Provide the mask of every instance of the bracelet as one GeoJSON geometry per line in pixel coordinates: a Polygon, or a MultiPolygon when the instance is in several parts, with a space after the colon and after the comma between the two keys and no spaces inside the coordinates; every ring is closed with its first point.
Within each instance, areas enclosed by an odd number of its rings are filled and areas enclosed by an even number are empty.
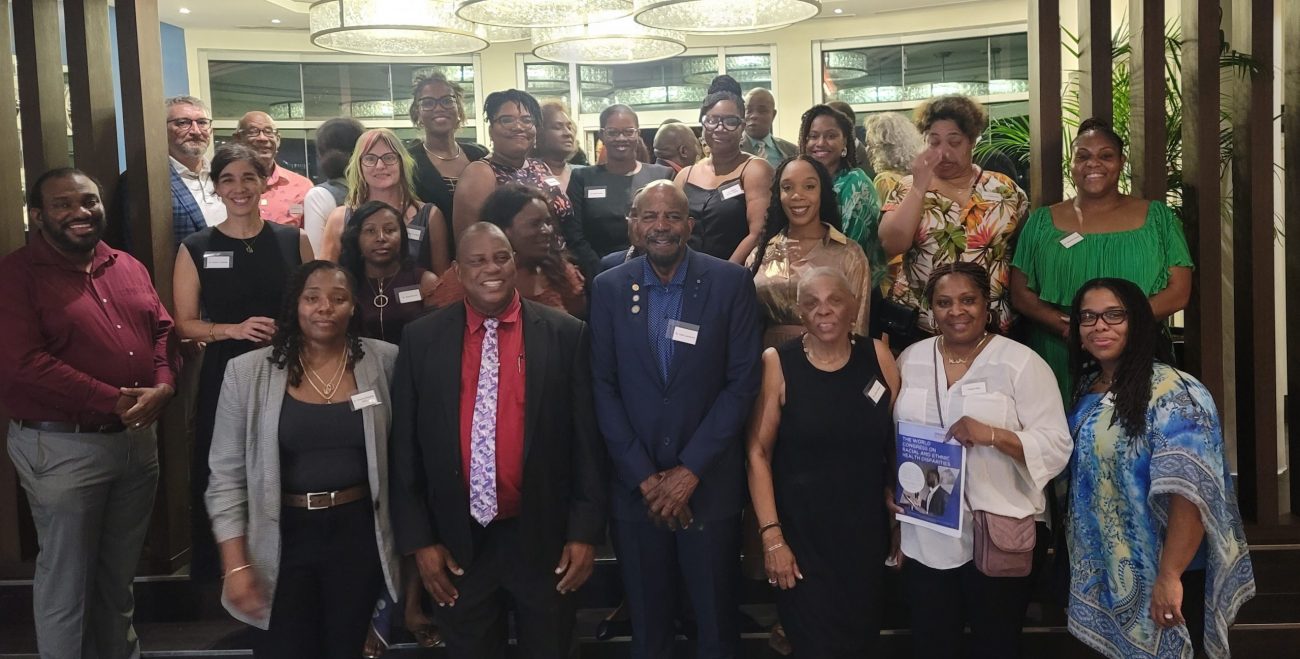
{"type": "Polygon", "coordinates": [[[210,321],[209,332],[209,342],[214,344],[217,340],[215,334],[215,327],[216,323],[214,321],[210,321]]]}
{"type": "Polygon", "coordinates": [[[771,553],[783,547],[786,547],[784,543],[779,542],[769,547],[765,548],[765,553],[771,553]]]}
{"type": "Polygon", "coordinates": [[[990,447],[995,446],[996,438],[996,429],[990,426],[990,441],[988,445],[990,447]]]}
{"type": "Polygon", "coordinates": [[[775,521],[764,524],[760,526],[759,531],[760,536],[768,530],[775,528],[781,528],[781,523],[775,521]]]}
{"type": "Polygon", "coordinates": [[[249,569],[253,567],[252,564],[244,564],[244,565],[234,568],[225,573],[222,577],[223,580],[234,574],[243,570],[249,569]]]}

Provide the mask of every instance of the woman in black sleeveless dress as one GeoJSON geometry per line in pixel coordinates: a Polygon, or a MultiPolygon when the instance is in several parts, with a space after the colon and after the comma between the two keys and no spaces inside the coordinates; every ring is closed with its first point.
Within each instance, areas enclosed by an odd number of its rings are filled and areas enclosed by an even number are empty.
{"type": "Polygon", "coordinates": [[[850,335],[859,307],[846,278],[838,270],[817,267],[800,280],[798,304],[806,335],[764,353],[764,379],[748,443],[749,486],[760,529],[769,584],[779,589],[777,600],[780,617],[796,657],[855,658],[870,656],[877,642],[882,611],[882,580],[889,539],[889,525],[884,504],[893,441],[892,402],[900,379],[890,352],[881,342],[850,335]]]}
{"type": "Polygon", "coordinates": [[[701,106],[700,117],[704,140],[710,151],[710,156],[678,173],[673,182],[687,194],[691,217],[696,221],[690,243],[692,248],[715,257],[742,264],[759,243],[771,197],[773,169],[766,161],[741,151],[742,130],[745,112],[743,100],[732,91],[714,91],[713,87],[701,106]]]}
{"type": "Polygon", "coordinates": [[[267,173],[253,151],[239,144],[227,144],[216,150],[211,167],[215,190],[227,208],[227,219],[221,224],[187,236],[178,252],[173,275],[173,293],[177,330],[181,338],[206,344],[200,370],[194,426],[194,444],[191,456],[191,577],[196,580],[216,580],[220,564],[203,500],[208,483],[208,457],[222,379],[228,360],[265,344],[273,335],[287,278],[299,264],[314,258],[307,236],[296,228],[262,220],[258,211],[267,173]]]}

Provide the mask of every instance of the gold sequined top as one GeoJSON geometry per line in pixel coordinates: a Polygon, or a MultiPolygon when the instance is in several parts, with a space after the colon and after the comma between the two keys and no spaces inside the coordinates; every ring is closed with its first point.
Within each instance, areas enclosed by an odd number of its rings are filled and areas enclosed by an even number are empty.
{"type": "Polygon", "coordinates": [[[827,267],[839,269],[845,274],[860,305],[853,328],[855,334],[862,336],[867,334],[870,303],[871,280],[869,263],[861,247],[835,228],[826,225],[827,232],[820,242],[807,250],[802,259],[791,262],[791,252],[804,251],[799,241],[790,239],[784,232],[772,238],[763,257],[762,263],[754,279],[758,298],[767,327],[786,325],[801,325],[796,306],[797,289],[801,274],[814,268],[827,267]]]}

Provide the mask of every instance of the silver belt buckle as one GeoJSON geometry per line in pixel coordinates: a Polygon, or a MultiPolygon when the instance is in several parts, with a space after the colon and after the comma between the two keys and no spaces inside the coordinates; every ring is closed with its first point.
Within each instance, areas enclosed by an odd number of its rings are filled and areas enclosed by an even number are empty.
{"type": "Polygon", "coordinates": [[[307,493],[307,510],[318,510],[330,508],[334,506],[336,491],[329,492],[321,492],[307,493]],[[313,505],[313,497],[323,497],[327,495],[329,500],[328,504],[319,506],[313,505]]]}

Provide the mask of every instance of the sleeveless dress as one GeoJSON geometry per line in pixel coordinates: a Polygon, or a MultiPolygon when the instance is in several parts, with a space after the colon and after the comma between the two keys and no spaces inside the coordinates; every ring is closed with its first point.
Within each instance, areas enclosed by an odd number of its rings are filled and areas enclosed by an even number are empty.
{"type": "MultiPolygon", "coordinates": [[[[417,213],[406,222],[405,227],[408,247],[407,254],[415,264],[426,270],[432,270],[432,262],[430,251],[426,246],[430,240],[429,234],[429,221],[432,211],[435,206],[431,203],[424,203],[418,207],[417,213]]],[[[345,207],[344,226],[348,225],[355,209],[345,207]]]]}
{"type": "Polygon", "coordinates": [[[485,160],[492,169],[498,185],[514,182],[538,189],[545,193],[550,201],[549,205],[556,218],[559,229],[564,230],[573,218],[573,206],[568,196],[560,184],[558,177],[552,174],[545,163],[535,158],[527,158],[523,167],[516,169],[487,158],[485,160]]]}
{"type": "Polygon", "coordinates": [[[743,165],[736,177],[725,180],[713,189],[707,189],[689,182],[690,172],[688,168],[684,190],[687,197],[691,217],[695,219],[695,227],[689,243],[693,249],[727,261],[749,233],[746,202],[742,181],[744,171],[754,159],[750,159],[743,165]]]}
{"type": "Polygon", "coordinates": [[[833,373],[819,370],[806,359],[800,338],[777,348],[786,384],[786,394],[772,459],[775,500],[785,542],[791,549],[804,578],[793,589],[776,591],[780,618],[797,656],[858,658],[868,656],[876,644],[881,623],[884,567],[888,541],[888,524],[883,498],[887,448],[893,440],[893,426],[888,389],[874,403],[868,394],[875,382],[885,385],[872,339],[856,338],[848,364],[833,373]]]}
{"type": "MultiPolygon", "coordinates": [[[[255,315],[278,319],[289,274],[301,263],[298,228],[267,221],[257,236],[248,241],[230,237],[213,226],[191,235],[182,242],[196,265],[201,288],[200,302],[203,319],[219,324],[238,324],[255,315]],[[229,252],[232,256],[229,268],[206,268],[204,252],[229,252]]],[[[197,579],[215,579],[220,573],[220,563],[203,499],[210,473],[208,459],[219,396],[228,361],[260,346],[250,341],[227,339],[206,345],[200,367],[194,428],[194,444],[191,456],[191,516],[192,522],[191,577],[197,579]]]]}
{"type": "Polygon", "coordinates": [[[406,266],[390,279],[385,279],[381,289],[377,280],[369,278],[359,283],[358,304],[362,320],[362,336],[381,340],[395,344],[399,343],[406,324],[422,315],[425,309],[420,293],[420,281],[426,270],[416,266],[406,266]],[[387,302],[382,308],[374,304],[380,293],[386,296],[387,302]],[[412,289],[416,294],[412,301],[402,302],[404,291],[408,297],[412,289]]]}

